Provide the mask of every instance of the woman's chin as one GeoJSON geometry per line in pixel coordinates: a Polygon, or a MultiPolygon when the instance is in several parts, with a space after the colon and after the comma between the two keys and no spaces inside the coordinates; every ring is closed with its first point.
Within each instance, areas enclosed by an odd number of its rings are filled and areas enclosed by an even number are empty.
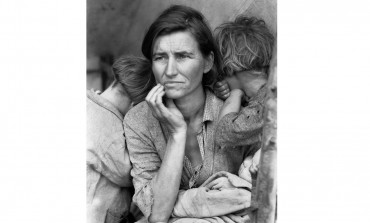
{"type": "Polygon", "coordinates": [[[166,90],[166,94],[165,94],[167,98],[172,99],[178,99],[182,97],[183,96],[182,92],[174,91],[170,90],[166,90]]]}

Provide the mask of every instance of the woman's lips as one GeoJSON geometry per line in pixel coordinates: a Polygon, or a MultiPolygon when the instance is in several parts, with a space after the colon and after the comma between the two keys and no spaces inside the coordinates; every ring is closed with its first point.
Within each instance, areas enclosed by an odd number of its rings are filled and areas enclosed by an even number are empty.
{"type": "Polygon", "coordinates": [[[167,81],[169,82],[164,82],[164,86],[167,87],[174,87],[178,85],[183,83],[184,82],[172,81],[167,81]]]}

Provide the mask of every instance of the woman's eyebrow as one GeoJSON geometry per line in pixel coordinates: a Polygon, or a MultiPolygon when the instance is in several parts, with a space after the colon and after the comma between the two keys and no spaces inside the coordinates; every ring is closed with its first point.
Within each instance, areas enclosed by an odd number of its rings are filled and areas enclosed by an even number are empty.
{"type": "Polygon", "coordinates": [[[164,52],[154,52],[152,56],[154,57],[155,56],[161,56],[168,55],[164,52]]]}
{"type": "Polygon", "coordinates": [[[187,54],[191,55],[195,54],[191,51],[187,51],[181,50],[183,51],[176,51],[173,53],[178,54],[187,54]]]}

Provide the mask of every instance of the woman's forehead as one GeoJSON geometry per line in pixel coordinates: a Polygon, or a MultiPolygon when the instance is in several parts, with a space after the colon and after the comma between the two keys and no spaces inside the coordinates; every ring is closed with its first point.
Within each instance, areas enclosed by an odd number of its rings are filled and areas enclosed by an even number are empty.
{"type": "Polygon", "coordinates": [[[176,32],[160,36],[155,40],[153,47],[153,53],[168,52],[180,52],[185,51],[183,52],[195,53],[199,51],[197,42],[193,35],[188,31],[179,31],[177,32],[176,32]]]}

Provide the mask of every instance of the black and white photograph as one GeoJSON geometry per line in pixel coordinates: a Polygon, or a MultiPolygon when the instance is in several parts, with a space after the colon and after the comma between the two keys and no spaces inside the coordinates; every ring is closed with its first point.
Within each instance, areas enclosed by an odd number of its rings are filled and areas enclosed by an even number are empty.
{"type": "Polygon", "coordinates": [[[153,223],[253,223],[370,222],[370,166],[369,138],[370,132],[369,73],[370,31],[368,27],[370,4],[359,0],[350,1],[332,0],[323,1],[231,0],[94,0],[81,1],[19,0],[0,2],[0,68],[2,75],[0,128],[1,206],[0,222],[153,223]]]}
{"type": "Polygon", "coordinates": [[[106,1],[89,0],[87,6],[87,158],[87,222],[211,222],[225,223],[236,222],[276,222],[276,109],[277,105],[276,66],[276,0],[189,1],[106,1]]]}

